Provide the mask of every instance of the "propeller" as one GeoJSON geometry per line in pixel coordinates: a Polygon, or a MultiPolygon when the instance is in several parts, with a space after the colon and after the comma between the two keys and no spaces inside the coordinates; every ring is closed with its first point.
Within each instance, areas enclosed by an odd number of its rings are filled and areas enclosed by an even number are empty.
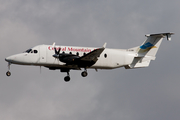
{"type": "Polygon", "coordinates": [[[55,43],[53,43],[53,45],[55,53],[53,56],[55,58],[59,58],[59,56],[61,48],[58,48],[58,51],[56,47],[55,48],[55,43]]]}
{"type": "Polygon", "coordinates": [[[75,60],[75,59],[79,58],[79,56],[71,54],[60,54],[61,48],[60,47],[56,48],[55,45],[55,44],[54,42],[52,46],[54,49],[55,54],[53,55],[52,56],[56,59],[54,60],[59,59],[59,61],[63,62],[67,64],[73,64],[75,60]]]}

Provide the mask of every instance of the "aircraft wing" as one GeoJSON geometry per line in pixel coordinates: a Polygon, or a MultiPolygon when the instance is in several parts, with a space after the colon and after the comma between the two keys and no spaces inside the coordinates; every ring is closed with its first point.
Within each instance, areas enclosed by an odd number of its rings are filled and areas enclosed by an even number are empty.
{"type": "Polygon", "coordinates": [[[89,53],[79,58],[79,60],[86,61],[94,61],[95,62],[99,59],[97,59],[104,50],[106,45],[106,43],[105,43],[102,48],[100,48],[96,49],[89,53]]]}

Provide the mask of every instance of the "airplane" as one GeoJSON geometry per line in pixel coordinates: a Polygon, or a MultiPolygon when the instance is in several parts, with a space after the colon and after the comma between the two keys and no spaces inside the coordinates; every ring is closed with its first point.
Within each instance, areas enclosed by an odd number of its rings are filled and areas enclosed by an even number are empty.
{"type": "Polygon", "coordinates": [[[39,45],[31,48],[22,53],[10,56],[4,59],[8,62],[8,70],[6,73],[7,77],[11,75],[10,69],[10,65],[12,64],[25,65],[44,66],[45,67],[50,69],[48,70],[54,70],[59,69],[61,73],[62,72],[66,72],[67,76],[64,77],[64,81],[66,82],[70,81],[70,73],[69,75],[70,70],[80,70],[83,68],[85,70],[81,73],[82,77],[86,77],[88,74],[87,69],[95,69],[96,71],[99,69],[113,69],[123,67],[126,69],[130,69],[148,67],[150,63],[151,60],[155,60],[157,52],[164,37],[167,37],[167,41],[171,41],[171,36],[175,33],[162,33],[158,34],[149,34],[145,35],[147,38],[140,46],[132,48],[126,49],[114,49],[106,48],[106,42],[101,48],[87,47],[64,46],[56,46],[54,42],[53,45],[39,45]]]}

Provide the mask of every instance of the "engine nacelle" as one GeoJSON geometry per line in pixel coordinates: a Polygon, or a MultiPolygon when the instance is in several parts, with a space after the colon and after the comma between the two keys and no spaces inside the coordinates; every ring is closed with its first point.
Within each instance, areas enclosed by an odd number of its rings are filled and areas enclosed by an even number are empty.
{"type": "Polygon", "coordinates": [[[72,55],[74,56],[66,55],[68,56],[64,55],[66,56],[60,56],[59,59],[60,61],[68,64],[72,64],[76,62],[76,59],[80,58],[78,57],[80,56],[72,55]]]}

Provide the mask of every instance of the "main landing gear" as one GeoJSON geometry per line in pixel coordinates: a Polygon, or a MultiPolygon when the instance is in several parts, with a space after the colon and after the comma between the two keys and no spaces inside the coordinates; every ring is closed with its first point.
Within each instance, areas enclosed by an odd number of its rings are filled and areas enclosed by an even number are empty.
{"type": "Polygon", "coordinates": [[[82,77],[86,77],[88,74],[86,70],[81,73],[82,77]]]}
{"type": "Polygon", "coordinates": [[[8,72],[7,70],[6,74],[8,77],[11,75],[10,68],[11,63],[9,61],[8,66],[8,72]]]}
{"type": "Polygon", "coordinates": [[[71,81],[70,80],[70,76],[68,71],[67,73],[67,75],[68,76],[64,77],[64,81],[67,82],[71,81]]]}
{"type": "MultiPolygon", "coordinates": [[[[71,81],[70,80],[70,75],[68,70],[67,72],[67,76],[64,77],[64,81],[67,82],[71,81]]],[[[88,74],[86,69],[81,73],[82,77],[86,77],[88,74]]]]}

